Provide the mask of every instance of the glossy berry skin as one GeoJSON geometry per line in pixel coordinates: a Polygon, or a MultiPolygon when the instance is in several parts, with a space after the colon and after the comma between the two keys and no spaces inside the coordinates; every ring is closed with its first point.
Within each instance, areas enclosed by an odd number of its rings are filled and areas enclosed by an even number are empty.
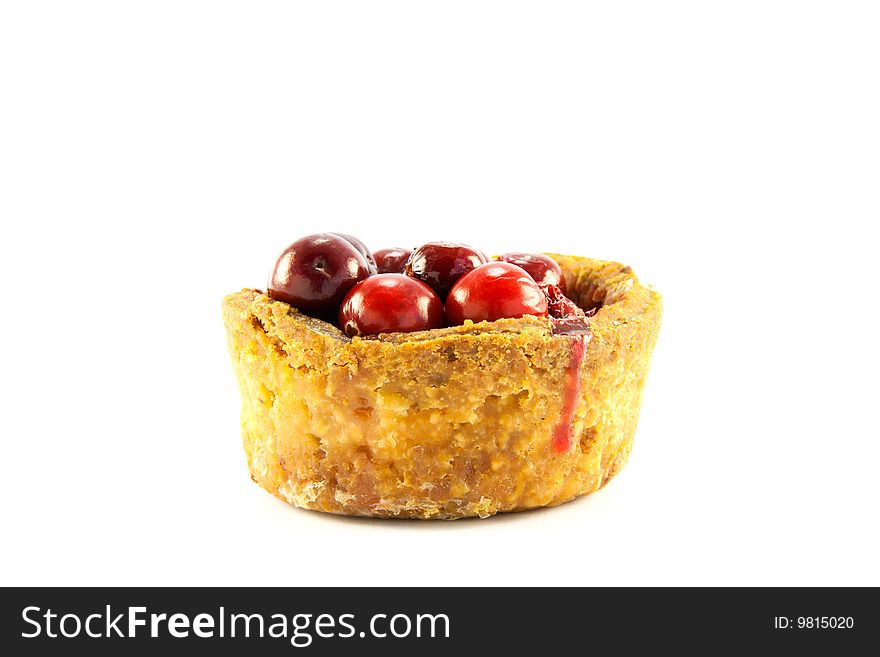
{"type": "Polygon", "coordinates": [[[434,289],[441,298],[445,298],[448,292],[458,279],[479,266],[487,262],[486,256],[480,251],[464,244],[443,242],[431,242],[423,245],[416,249],[405,266],[405,274],[422,281],[434,289]]]}
{"type": "Polygon", "coordinates": [[[405,264],[409,259],[414,250],[400,247],[393,247],[375,251],[373,255],[376,262],[378,273],[404,273],[405,264]]]}
{"type": "Polygon", "coordinates": [[[462,324],[467,319],[477,322],[482,321],[493,321],[503,318],[518,318],[525,315],[548,316],[548,300],[542,290],[525,270],[513,264],[494,261],[478,267],[458,280],[449,293],[446,303],[446,318],[450,325],[462,324]]]}
{"type": "Polygon", "coordinates": [[[514,264],[526,270],[539,285],[552,285],[558,287],[564,295],[566,291],[565,280],[560,266],[550,257],[542,254],[517,252],[511,252],[498,256],[497,260],[514,264]]]}
{"type": "Polygon", "coordinates": [[[340,233],[329,233],[332,235],[343,238],[355,247],[361,254],[367,262],[371,275],[378,272],[374,256],[370,250],[363,241],[351,235],[340,233]]]}
{"type": "Polygon", "coordinates": [[[443,306],[437,294],[427,285],[402,274],[387,273],[372,276],[357,284],[346,296],[339,311],[338,322],[341,329],[350,337],[395,332],[408,332],[438,328],[444,325],[443,306]]]}
{"type": "Polygon", "coordinates": [[[318,233],[301,238],[286,248],[278,258],[269,279],[268,286],[268,295],[273,299],[285,302],[306,313],[326,318],[335,316],[339,304],[351,288],[370,274],[369,265],[359,251],[350,243],[341,237],[327,233],[318,233]]]}

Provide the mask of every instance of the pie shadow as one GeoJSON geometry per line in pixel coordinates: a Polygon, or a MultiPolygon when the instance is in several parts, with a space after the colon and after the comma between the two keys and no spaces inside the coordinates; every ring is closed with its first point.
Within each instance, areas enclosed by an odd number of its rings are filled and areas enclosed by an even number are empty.
{"type": "Polygon", "coordinates": [[[348,524],[354,527],[368,527],[372,529],[378,526],[392,530],[407,530],[440,531],[464,529],[471,529],[477,526],[493,526],[508,524],[532,522],[541,517],[545,518],[569,510],[576,505],[585,506],[596,494],[585,495],[556,506],[501,513],[485,518],[474,517],[451,520],[427,520],[408,518],[379,518],[342,515],[294,507],[276,498],[275,503],[282,505],[291,513],[308,513],[310,517],[323,522],[348,524]]]}

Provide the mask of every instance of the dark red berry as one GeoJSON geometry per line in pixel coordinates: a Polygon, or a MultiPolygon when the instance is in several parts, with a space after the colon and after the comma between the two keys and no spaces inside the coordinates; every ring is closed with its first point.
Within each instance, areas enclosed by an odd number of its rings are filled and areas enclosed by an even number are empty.
{"type": "Polygon", "coordinates": [[[432,287],[444,299],[456,281],[469,272],[487,262],[486,256],[480,251],[464,244],[441,242],[431,242],[423,245],[413,252],[405,267],[406,275],[418,279],[432,287]]]}
{"type": "Polygon", "coordinates": [[[269,279],[268,294],[272,299],[286,302],[304,312],[326,318],[335,316],[339,304],[348,291],[357,283],[369,276],[369,267],[361,253],[349,242],[341,237],[327,233],[320,233],[301,238],[286,248],[278,258],[269,279]]]}
{"type": "Polygon", "coordinates": [[[412,254],[413,250],[400,247],[392,247],[378,250],[373,254],[377,267],[378,273],[403,273],[406,263],[412,254]]]}
{"type": "Polygon", "coordinates": [[[512,252],[501,255],[496,259],[517,265],[527,271],[539,285],[556,285],[565,295],[566,289],[566,283],[561,269],[557,262],[546,255],[534,253],[512,252]]]}
{"type": "Polygon", "coordinates": [[[370,270],[370,275],[377,273],[377,268],[374,256],[364,242],[353,236],[341,233],[329,233],[332,235],[343,238],[355,247],[365,259],[370,270]]]}
{"type": "Polygon", "coordinates": [[[482,321],[492,321],[503,318],[518,318],[526,315],[547,316],[548,312],[547,298],[544,293],[527,272],[518,266],[503,262],[491,262],[478,267],[458,280],[449,293],[446,304],[446,317],[450,325],[461,324],[467,319],[477,322],[482,321]]]}
{"type": "Polygon", "coordinates": [[[443,306],[437,294],[428,286],[421,282],[401,274],[387,273],[369,277],[352,288],[345,298],[339,311],[338,320],[340,328],[350,337],[395,332],[408,332],[442,327],[444,323],[443,306]]]}

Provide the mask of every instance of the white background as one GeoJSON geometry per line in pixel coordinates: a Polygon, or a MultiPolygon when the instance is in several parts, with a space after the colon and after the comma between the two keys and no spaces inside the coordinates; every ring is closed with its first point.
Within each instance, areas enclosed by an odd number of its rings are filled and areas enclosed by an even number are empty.
{"type": "Polygon", "coordinates": [[[0,12],[0,214],[2,221],[2,416],[0,584],[528,585],[878,585],[878,325],[875,227],[880,216],[880,18],[876,2],[754,2],[436,2],[150,2],[5,2],[0,12]],[[419,523],[336,518],[287,507],[249,481],[238,428],[239,401],[220,317],[221,296],[247,286],[263,287],[275,255],[294,238],[324,229],[355,233],[374,248],[442,239],[465,241],[496,253],[513,249],[558,251],[624,261],[665,296],[665,313],[631,462],[604,491],[562,507],[477,521],[419,523]]]}

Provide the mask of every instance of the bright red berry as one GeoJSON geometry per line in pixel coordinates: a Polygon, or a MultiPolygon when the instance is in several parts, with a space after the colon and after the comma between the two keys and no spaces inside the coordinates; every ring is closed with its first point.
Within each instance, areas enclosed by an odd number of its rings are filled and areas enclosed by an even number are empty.
{"type": "Polygon", "coordinates": [[[444,323],[443,306],[437,294],[428,286],[421,282],[401,274],[388,273],[372,276],[357,284],[346,296],[339,311],[338,320],[340,328],[350,337],[395,332],[408,332],[442,327],[444,323]]]}
{"type": "Polygon", "coordinates": [[[503,318],[518,318],[526,315],[547,316],[548,312],[547,298],[544,293],[527,272],[518,266],[503,262],[492,262],[482,265],[460,278],[450,291],[446,303],[446,315],[449,325],[460,324],[469,319],[475,322],[484,321],[492,321],[503,318]]]}

